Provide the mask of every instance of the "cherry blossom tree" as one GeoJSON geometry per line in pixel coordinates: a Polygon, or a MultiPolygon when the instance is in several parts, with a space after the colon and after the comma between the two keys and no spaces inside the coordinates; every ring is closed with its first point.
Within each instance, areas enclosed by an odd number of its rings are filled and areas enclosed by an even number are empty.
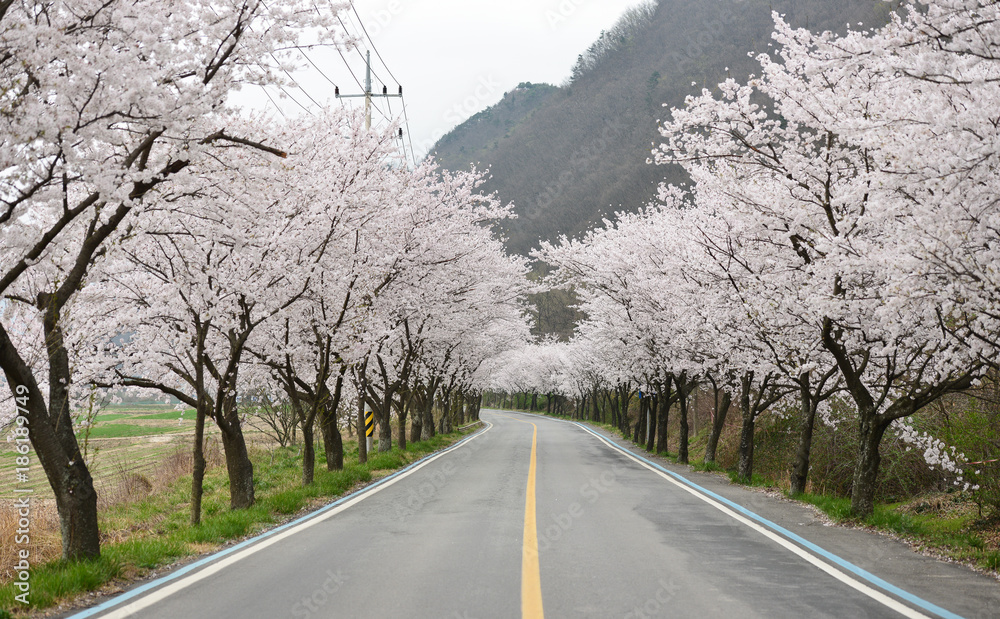
{"type": "MultiPolygon", "coordinates": [[[[311,422],[343,384],[342,379],[327,392],[327,381],[340,375],[334,370],[333,344],[359,279],[350,255],[359,248],[359,226],[377,215],[388,173],[383,156],[392,151],[392,132],[366,133],[359,118],[333,113],[283,126],[253,121],[233,125],[274,136],[288,145],[290,154],[284,160],[236,148],[190,168],[192,172],[214,180],[196,194],[165,198],[160,205],[147,207],[141,227],[111,250],[84,295],[90,314],[91,347],[107,351],[105,384],[154,389],[177,398],[196,409],[195,465],[191,521],[198,522],[204,463],[202,437],[205,419],[213,419],[221,433],[230,478],[231,508],[246,507],[254,503],[253,467],[246,450],[239,399],[249,374],[257,373],[256,384],[277,373],[299,416],[311,422]],[[116,303],[130,311],[106,314],[99,300],[116,303]],[[117,333],[130,333],[129,341],[119,346],[109,337],[117,333]],[[267,363],[258,366],[246,362],[251,350],[267,363]],[[315,361],[313,376],[298,367],[315,361]],[[305,400],[310,412],[301,411],[305,400]]],[[[302,425],[311,443],[311,423],[302,425]]]]}
{"type": "MultiPolygon", "coordinates": [[[[458,284],[453,294],[443,298],[447,303],[435,308],[428,308],[428,319],[423,334],[420,369],[430,402],[436,389],[443,395],[444,427],[450,425],[449,405],[452,397],[463,399],[473,418],[477,419],[483,391],[489,387],[490,371],[486,362],[505,352],[523,347],[530,339],[530,328],[524,298],[534,289],[527,280],[528,267],[524,258],[507,256],[500,242],[484,229],[469,238],[469,252],[458,262],[450,275],[453,285],[458,284]]],[[[426,415],[421,423],[425,426],[434,422],[426,415]]]]}
{"type": "Polygon", "coordinates": [[[910,283],[913,293],[933,296],[942,304],[943,326],[977,352],[986,363],[995,364],[998,346],[997,243],[997,155],[998,126],[994,110],[1000,91],[1000,6],[986,0],[938,0],[915,2],[883,28],[872,32],[854,32],[842,37],[808,35],[779,22],[776,35],[783,45],[794,50],[808,70],[837,71],[855,92],[861,79],[870,84],[874,95],[867,100],[867,114],[836,123],[838,131],[863,148],[881,151],[886,181],[907,207],[896,212],[895,224],[900,227],[901,257],[915,274],[910,283]]]}
{"type": "Polygon", "coordinates": [[[905,251],[914,228],[897,224],[915,209],[891,174],[892,154],[849,138],[840,130],[868,116],[867,102],[883,91],[872,72],[847,72],[818,61],[813,43],[796,44],[808,36],[779,26],[780,62],[760,55],[763,74],[743,87],[730,81],[720,85],[718,98],[707,92],[688,100],[685,110],[673,110],[673,120],[663,125],[665,141],[656,154],[657,162],[684,164],[697,184],[723,196],[746,226],[756,228],[751,237],[774,251],[776,263],[790,265],[783,275],[793,281],[797,271],[809,275],[787,299],[797,299],[822,346],[833,357],[859,412],[860,444],[852,490],[852,510],[861,516],[871,513],[882,437],[895,420],[908,417],[946,393],[968,389],[981,369],[967,343],[941,328],[942,306],[933,296],[917,293],[923,280],[914,256],[905,251]]]}
{"type": "Polygon", "coordinates": [[[170,1],[57,1],[42,3],[16,1],[0,3],[0,104],[5,121],[0,133],[0,293],[6,301],[34,308],[47,352],[41,365],[29,366],[30,349],[15,345],[12,324],[0,325],[0,367],[11,390],[28,390],[26,410],[32,445],[55,493],[65,558],[95,557],[100,553],[94,486],[76,441],[70,415],[72,368],[62,319],[93,263],[120,228],[162,192],[180,192],[173,186],[184,170],[223,145],[255,146],[254,136],[235,136],[210,117],[224,108],[227,94],[241,83],[272,81],[274,62],[285,62],[308,24],[327,37],[339,32],[332,24],[338,6],[295,1],[266,5],[262,2],[170,1]]]}
{"type": "Polygon", "coordinates": [[[654,206],[637,215],[619,215],[616,222],[605,221],[605,228],[592,231],[579,241],[561,240],[560,245],[543,244],[537,256],[558,269],[551,280],[573,284],[581,297],[581,310],[587,317],[580,329],[580,334],[592,342],[604,342],[608,350],[626,351],[627,365],[622,375],[610,381],[614,384],[635,383],[644,395],[640,402],[640,417],[634,433],[637,441],[644,432],[648,450],[666,451],[670,407],[678,403],[680,411],[679,461],[686,462],[688,457],[688,397],[712,363],[713,344],[705,339],[708,313],[702,311],[707,298],[702,283],[690,275],[701,258],[694,256],[701,251],[686,232],[688,212],[679,208],[654,206]]]}
{"type": "Polygon", "coordinates": [[[429,161],[407,176],[405,184],[393,198],[395,207],[389,229],[380,232],[381,239],[395,239],[393,244],[382,249],[391,259],[393,277],[371,301],[364,331],[359,334],[359,350],[366,351],[355,365],[355,373],[375,414],[379,429],[379,450],[391,449],[391,411],[403,412],[415,381],[417,364],[425,331],[433,328],[431,317],[447,315],[474,302],[470,292],[489,281],[506,282],[504,272],[516,263],[505,257],[500,244],[493,239],[491,225],[510,216],[510,206],[501,206],[494,196],[482,195],[477,189],[484,180],[481,172],[447,173],[429,161]]]}
{"type": "MultiPolygon", "coordinates": [[[[107,353],[107,366],[113,374],[103,384],[154,389],[177,398],[196,410],[192,499],[192,523],[199,523],[202,480],[206,469],[203,451],[205,419],[212,419],[220,429],[230,480],[231,508],[246,507],[254,503],[253,468],[247,453],[237,399],[248,338],[262,323],[305,294],[303,283],[276,274],[288,273],[289,260],[281,234],[281,214],[266,201],[246,201],[246,197],[260,195],[257,179],[262,167],[255,167],[253,177],[231,167],[234,176],[195,197],[165,202],[162,208],[147,207],[143,229],[121,240],[106,261],[95,270],[94,280],[81,296],[79,320],[99,328],[93,331],[92,347],[107,353]],[[118,346],[111,338],[118,333],[129,333],[128,341],[118,346]],[[119,310],[107,315],[103,301],[115,304],[119,310]],[[262,228],[269,231],[263,236],[254,233],[262,228]]],[[[81,323],[80,333],[89,329],[81,323]]]]}
{"type": "Polygon", "coordinates": [[[383,251],[388,222],[396,221],[392,194],[407,183],[409,173],[399,165],[400,154],[395,147],[395,125],[376,132],[365,132],[361,116],[328,110],[317,117],[297,120],[290,129],[294,134],[288,168],[277,182],[286,187],[285,202],[309,205],[309,212],[297,214],[296,237],[283,236],[283,241],[299,248],[290,270],[309,274],[308,291],[293,305],[288,306],[249,340],[251,353],[276,378],[297,414],[305,442],[303,457],[303,483],[312,483],[315,458],[312,443],[315,422],[319,420],[329,469],[343,468],[343,448],[339,425],[339,411],[349,367],[359,355],[356,334],[366,328],[372,302],[397,276],[395,259],[383,251]]]}

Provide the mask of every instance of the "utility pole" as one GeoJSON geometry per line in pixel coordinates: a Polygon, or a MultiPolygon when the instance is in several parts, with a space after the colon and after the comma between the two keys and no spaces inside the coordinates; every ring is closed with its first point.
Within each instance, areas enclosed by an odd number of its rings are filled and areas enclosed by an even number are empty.
{"type": "MultiPolygon", "coordinates": [[[[371,51],[366,51],[366,68],[365,93],[356,95],[341,95],[339,87],[335,88],[335,96],[338,98],[350,98],[365,97],[365,107],[366,127],[367,131],[371,129],[371,105],[373,96],[392,97],[402,97],[402,86],[399,86],[398,94],[389,94],[386,86],[383,85],[382,93],[372,93],[372,76],[370,55],[371,51]]],[[[402,129],[400,129],[400,137],[402,137],[402,129]]]]}

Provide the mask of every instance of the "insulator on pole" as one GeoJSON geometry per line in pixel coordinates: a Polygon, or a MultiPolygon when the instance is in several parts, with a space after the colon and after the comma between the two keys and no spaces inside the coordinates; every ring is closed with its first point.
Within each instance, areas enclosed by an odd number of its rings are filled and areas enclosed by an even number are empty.
{"type": "Polygon", "coordinates": [[[335,95],[336,97],[340,97],[340,91],[339,86],[337,87],[335,87],[335,95]]]}
{"type": "Polygon", "coordinates": [[[402,139],[404,134],[403,129],[401,128],[399,128],[399,138],[402,139]]]}
{"type": "Polygon", "coordinates": [[[403,93],[403,89],[401,85],[400,85],[398,91],[398,93],[401,97],[403,93]]]}
{"type": "Polygon", "coordinates": [[[383,95],[387,95],[387,87],[385,86],[383,86],[383,95]]]}

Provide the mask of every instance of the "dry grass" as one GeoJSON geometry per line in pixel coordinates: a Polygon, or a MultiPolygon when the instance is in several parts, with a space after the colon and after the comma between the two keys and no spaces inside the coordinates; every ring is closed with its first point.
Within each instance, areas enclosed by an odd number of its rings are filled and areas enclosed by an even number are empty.
{"type": "Polygon", "coordinates": [[[959,493],[934,493],[915,498],[899,508],[900,512],[916,515],[930,515],[940,517],[958,517],[975,515],[977,510],[976,506],[966,495],[959,493]]]}
{"type": "Polygon", "coordinates": [[[57,511],[53,500],[31,500],[29,544],[17,544],[19,515],[18,508],[14,506],[12,501],[0,503],[0,558],[0,582],[9,582],[13,579],[15,566],[19,560],[18,551],[26,549],[30,552],[29,560],[32,565],[37,565],[59,558],[62,552],[61,538],[57,511]]]}
{"type": "MultiPolygon", "coordinates": [[[[192,474],[193,468],[193,456],[189,445],[180,445],[152,466],[135,467],[122,460],[118,460],[114,465],[114,474],[103,481],[98,490],[99,494],[98,510],[102,510],[118,504],[139,501],[154,493],[164,490],[181,477],[192,474]]],[[[217,441],[207,441],[205,455],[208,469],[224,464],[225,460],[217,441]]]]}
{"type": "MultiPolygon", "coordinates": [[[[0,501],[0,584],[11,581],[18,558],[17,551],[24,548],[29,549],[31,565],[38,565],[60,558],[62,550],[58,515],[54,499],[32,499],[30,543],[26,546],[16,544],[19,515],[12,499],[0,501]]],[[[119,504],[139,501],[168,487],[181,477],[192,474],[193,458],[188,444],[176,448],[151,467],[143,466],[148,473],[139,472],[138,468],[121,459],[114,463],[114,473],[98,480],[97,485],[99,512],[119,504]]],[[[138,531],[151,528],[154,523],[144,523],[127,529],[101,528],[101,543],[124,541],[138,531]]],[[[205,452],[208,468],[224,465],[224,456],[217,441],[208,441],[205,452]]]]}

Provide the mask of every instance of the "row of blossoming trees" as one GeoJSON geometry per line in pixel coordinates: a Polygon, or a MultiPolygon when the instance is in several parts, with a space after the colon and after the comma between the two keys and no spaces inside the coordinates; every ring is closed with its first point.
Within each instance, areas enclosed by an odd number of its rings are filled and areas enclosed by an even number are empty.
{"type": "Polygon", "coordinates": [[[291,404],[306,439],[304,482],[312,481],[314,426],[322,430],[330,467],[343,462],[338,421],[368,402],[379,420],[382,450],[391,445],[390,414],[399,416],[399,442],[405,444],[406,412],[413,411],[411,438],[434,433],[434,400],[454,401],[480,390],[483,361],[528,339],[521,299],[527,286],[525,260],[508,258],[490,225],[509,216],[508,208],[478,193],[479,173],[444,174],[429,164],[409,171],[395,145],[396,127],[367,132],[357,115],[333,110],[282,123],[238,114],[227,106],[228,95],[243,84],[272,84],[294,67],[297,48],[316,45],[349,45],[335,25],[345,5],[309,0],[264,3],[256,0],[0,1],[0,293],[0,365],[6,382],[2,416],[22,437],[26,432],[56,496],[65,558],[92,557],[100,554],[95,487],[75,435],[74,415],[84,400],[103,389],[131,388],[172,396],[197,411],[191,520],[199,521],[205,423],[218,426],[229,473],[232,508],[254,503],[253,471],[243,431],[249,404],[241,394],[263,390],[291,404]]]}
{"type": "Polygon", "coordinates": [[[622,406],[636,390],[648,394],[634,432],[636,439],[665,440],[666,414],[674,402],[680,406],[680,461],[687,461],[687,398],[696,383],[716,389],[716,412],[706,460],[712,460],[730,399],[741,414],[739,473],[748,478],[752,470],[754,421],[780,401],[802,411],[801,438],[791,476],[793,492],[805,490],[814,422],[833,397],[850,403],[859,433],[852,489],[852,510],[861,516],[872,512],[883,437],[889,431],[922,445],[929,462],[953,467],[957,455],[912,429],[912,416],[947,394],[969,389],[997,360],[1000,307],[1000,4],[983,0],[936,0],[915,4],[883,28],[840,35],[793,29],[775,15],[777,53],[757,56],[762,70],[745,85],[730,80],[691,98],[662,125],[663,142],[654,151],[655,163],[681,165],[691,177],[690,187],[661,187],[660,201],[636,215],[622,215],[580,239],[544,245],[536,255],[556,268],[552,282],[576,287],[586,316],[573,343],[531,351],[519,365],[530,368],[548,356],[547,370],[509,371],[503,389],[566,393],[582,399],[596,387],[622,406]]]}

